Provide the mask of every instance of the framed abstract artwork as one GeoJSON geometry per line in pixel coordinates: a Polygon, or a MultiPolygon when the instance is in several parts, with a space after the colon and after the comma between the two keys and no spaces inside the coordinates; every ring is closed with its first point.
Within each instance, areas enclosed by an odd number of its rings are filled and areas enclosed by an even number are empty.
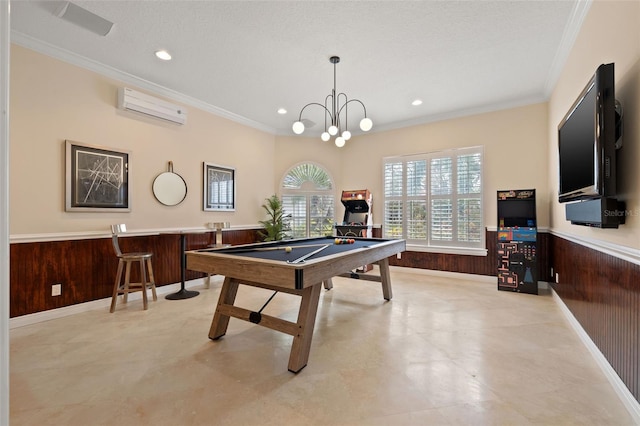
{"type": "Polygon", "coordinates": [[[235,169],[205,162],[203,164],[203,209],[206,211],[235,211],[235,169]]]}
{"type": "Polygon", "coordinates": [[[129,188],[129,172],[130,152],[83,144],[66,140],[66,173],[65,210],[71,212],[130,212],[131,204],[129,188]]]}

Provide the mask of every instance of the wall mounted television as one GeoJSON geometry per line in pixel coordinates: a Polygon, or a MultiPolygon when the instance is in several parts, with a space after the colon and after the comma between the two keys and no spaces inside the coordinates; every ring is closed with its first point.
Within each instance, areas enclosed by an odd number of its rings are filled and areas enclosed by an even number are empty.
{"type": "Polygon", "coordinates": [[[559,168],[559,190],[558,199],[560,203],[606,197],[614,197],[616,193],[616,151],[621,134],[622,124],[622,116],[620,104],[615,100],[614,73],[614,63],[600,65],[558,126],[559,168]]]}

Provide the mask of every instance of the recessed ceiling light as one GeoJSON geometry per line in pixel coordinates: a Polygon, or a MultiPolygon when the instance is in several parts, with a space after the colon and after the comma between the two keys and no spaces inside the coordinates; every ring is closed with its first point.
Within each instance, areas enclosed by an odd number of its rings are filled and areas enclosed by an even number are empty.
{"type": "Polygon", "coordinates": [[[418,106],[422,104],[423,103],[422,100],[418,99],[416,99],[410,103],[414,106],[418,106]]]}
{"type": "Polygon", "coordinates": [[[159,50],[155,52],[155,54],[159,59],[164,60],[166,61],[171,60],[172,57],[171,56],[166,50],[159,50]]]}
{"type": "Polygon", "coordinates": [[[279,114],[283,115],[287,113],[287,110],[284,108],[280,108],[277,110],[278,114],[279,114]]]}

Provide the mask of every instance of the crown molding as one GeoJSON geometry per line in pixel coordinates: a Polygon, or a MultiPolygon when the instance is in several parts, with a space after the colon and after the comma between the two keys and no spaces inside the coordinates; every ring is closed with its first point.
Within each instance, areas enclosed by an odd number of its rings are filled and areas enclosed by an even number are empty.
{"type": "MultiPolygon", "coordinates": [[[[539,94],[520,99],[495,103],[437,114],[427,115],[408,120],[400,121],[384,125],[375,126],[368,134],[376,133],[423,125],[460,118],[469,117],[482,114],[495,112],[547,102],[549,97],[543,94],[539,94]]],[[[354,136],[362,135],[365,132],[357,132],[354,136]]]]}
{"type": "Polygon", "coordinates": [[[545,96],[548,98],[553,91],[563,68],[576,40],[588,12],[593,2],[592,0],[580,0],[575,3],[569,20],[564,30],[562,38],[551,65],[544,88],[545,96]]]}

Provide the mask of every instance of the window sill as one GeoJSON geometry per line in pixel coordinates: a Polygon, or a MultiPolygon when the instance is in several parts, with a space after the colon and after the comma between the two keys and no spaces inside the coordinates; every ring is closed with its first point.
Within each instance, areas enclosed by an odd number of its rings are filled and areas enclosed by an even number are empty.
{"type": "Polygon", "coordinates": [[[464,255],[481,256],[487,256],[489,251],[485,248],[474,248],[452,247],[430,247],[418,245],[407,244],[406,249],[407,251],[420,252],[436,253],[449,254],[464,255]]]}

